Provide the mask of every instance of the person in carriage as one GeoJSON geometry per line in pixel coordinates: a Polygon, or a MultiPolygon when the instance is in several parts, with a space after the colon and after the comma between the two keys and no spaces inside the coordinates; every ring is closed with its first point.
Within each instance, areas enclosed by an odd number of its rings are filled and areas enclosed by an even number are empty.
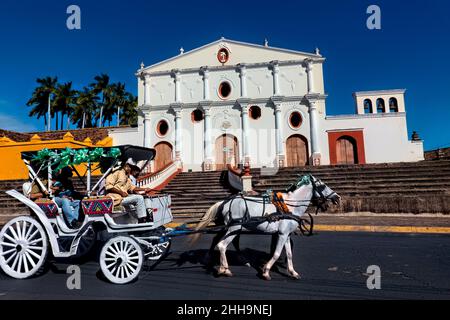
{"type": "MultiPolygon", "coordinates": [[[[80,202],[81,195],[76,191],[71,180],[72,175],[72,171],[69,167],[59,170],[59,171],[51,182],[51,190],[54,196],[53,200],[62,210],[62,212],[69,227],[73,229],[77,229],[81,227],[82,223],[78,221],[79,216],[80,202]]],[[[29,192],[29,198],[34,201],[45,198],[49,198],[50,196],[47,190],[43,189],[37,181],[34,181],[29,192]]],[[[42,180],[43,186],[48,185],[48,180],[42,180]]],[[[46,171],[44,171],[43,176],[47,175],[46,171]]]]}
{"type": "Polygon", "coordinates": [[[106,195],[114,199],[114,206],[124,205],[125,206],[133,205],[135,207],[138,223],[144,223],[151,222],[151,218],[148,213],[143,195],[152,191],[152,189],[138,187],[132,183],[131,176],[132,172],[141,171],[135,160],[130,158],[125,162],[124,162],[120,168],[112,172],[106,177],[105,184],[106,195]]]}
{"type": "Polygon", "coordinates": [[[68,224],[71,228],[76,229],[80,228],[82,224],[79,220],[80,199],[82,199],[82,195],[77,192],[74,187],[73,183],[71,179],[73,175],[71,167],[65,167],[59,171],[55,178],[52,184],[52,190],[54,194],[54,200],[57,205],[61,208],[65,218],[68,224]]]}

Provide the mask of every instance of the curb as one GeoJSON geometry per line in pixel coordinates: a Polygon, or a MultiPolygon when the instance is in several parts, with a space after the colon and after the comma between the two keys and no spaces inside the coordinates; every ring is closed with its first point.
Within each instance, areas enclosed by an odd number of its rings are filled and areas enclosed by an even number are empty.
{"type": "MultiPolygon", "coordinates": [[[[422,227],[410,226],[383,226],[353,225],[315,225],[314,227],[314,231],[336,232],[358,232],[381,233],[401,233],[424,234],[450,234],[450,227],[436,227],[426,226],[422,227]]],[[[166,225],[166,227],[173,228],[183,225],[183,223],[171,223],[166,225]]]]}
{"type": "Polygon", "coordinates": [[[314,227],[316,231],[344,232],[360,232],[383,233],[403,233],[426,234],[450,234],[450,227],[433,227],[427,226],[423,227],[409,226],[363,226],[341,225],[337,226],[331,225],[318,225],[314,227]]]}

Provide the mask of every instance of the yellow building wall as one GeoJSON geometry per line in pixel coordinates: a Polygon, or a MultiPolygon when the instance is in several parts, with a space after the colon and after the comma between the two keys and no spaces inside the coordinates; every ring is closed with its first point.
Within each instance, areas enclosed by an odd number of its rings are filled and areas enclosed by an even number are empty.
{"type": "MultiPolygon", "coordinates": [[[[92,142],[89,138],[85,139],[83,142],[75,141],[73,136],[69,132],[60,140],[43,140],[37,135],[33,136],[30,141],[24,142],[16,142],[6,137],[0,137],[0,180],[7,180],[28,179],[28,171],[21,158],[21,152],[38,151],[46,148],[49,149],[66,148],[66,147],[75,149],[89,147],[111,147],[113,144],[113,139],[108,137],[94,144],[92,142]]],[[[81,165],[76,167],[77,171],[83,176],[86,171],[85,166],[81,165]]],[[[95,175],[99,175],[101,171],[97,170],[92,173],[95,175]]]]}

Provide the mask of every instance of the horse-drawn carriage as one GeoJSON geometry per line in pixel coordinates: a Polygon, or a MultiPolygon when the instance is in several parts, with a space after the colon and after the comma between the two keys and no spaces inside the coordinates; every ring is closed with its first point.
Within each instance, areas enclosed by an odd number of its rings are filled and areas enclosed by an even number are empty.
{"type": "Polygon", "coordinates": [[[288,271],[293,278],[300,278],[293,268],[290,235],[299,229],[309,234],[312,232],[312,221],[304,217],[307,209],[313,201],[319,207],[325,207],[328,201],[335,203],[340,202],[340,197],[321,181],[309,174],[303,175],[283,193],[277,193],[276,199],[282,199],[282,205],[266,197],[250,197],[240,194],[218,202],[210,208],[195,229],[183,228],[170,229],[163,226],[172,221],[170,195],[158,194],[145,196],[146,211],[152,216],[152,222],[138,223],[131,218],[136,208],[129,206],[114,207],[114,200],[102,194],[102,184],[107,176],[130,158],[141,162],[143,168],[155,157],[155,150],[128,145],[114,148],[95,148],[76,150],[64,149],[22,153],[22,158],[29,171],[31,183],[36,183],[49,194],[49,198],[32,201],[26,194],[26,189],[24,185],[24,194],[14,190],[7,191],[8,194],[24,204],[30,209],[30,215],[17,217],[8,222],[0,231],[0,266],[7,275],[19,279],[31,277],[42,269],[50,253],[56,258],[66,258],[85,255],[98,240],[102,244],[99,260],[101,271],[108,280],[116,284],[125,284],[137,279],[145,260],[158,260],[166,255],[170,246],[172,237],[183,235],[206,233],[216,233],[209,253],[217,247],[221,254],[219,275],[231,276],[225,254],[227,247],[241,231],[266,234],[276,234],[278,238],[272,258],[263,268],[263,277],[270,280],[269,270],[284,248],[288,254],[288,271]],[[81,165],[86,166],[86,193],[82,200],[80,213],[83,218],[81,226],[74,229],[70,227],[53,199],[50,184],[52,171],[69,166],[83,182],[84,180],[76,168],[81,165]],[[100,168],[103,174],[91,188],[92,172],[100,168]],[[44,170],[49,178],[46,185],[41,177],[44,170]],[[209,227],[213,221],[215,226],[209,227]]]}
{"type": "Polygon", "coordinates": [[[98,239],[106,240],[100,252],[100,267],[105,277],[110,281],[117,284],[127,283],[137,278],[145,259],[153,260],[158,259],[168,251],[171,240],[166,234],[164,225],[172,221],[171,207],[171,199],[168,194],[145,195],[146,208],[153,221],[146,223],[134,223],[132,206],[124,206],[114,207],[113,199],[102,194],[100,190],[106,176],[116,169],[118,165],[130,158],[142,162],[143,166],[154,158],[156,150],[126,145],[114,148],[95,148],[76,150],[67,149],[47,150],[23,153],[22,158],[29,171],[30,183],[36,183],[49,194],[49,198],[32,201],[27,195],[29,183],[24,185],[24,194],[14,190],[5,192],[30,208],[30,216],[18,216],[7,223],[0,232],[0,266],[7,275],[20,279],[31,277],[42,269],[50,253],[56,258],[65,258],[85,255],[98,239]],[[86,187],[85,197],[81,200],[80,213],[82,222],[81,227],[74,229],[68,225],[61,209],[53,199],[50,184],[52,171],[70,166],[79,178],[83,178],[76,167],[86,166],[86,179],[80,179],[86,187]],[[96,184],[92,186],[92,172],[101,168],[103,173],[96,184]],[[43,171],[48,177],[48,183],[42,176],[43,171]]]}

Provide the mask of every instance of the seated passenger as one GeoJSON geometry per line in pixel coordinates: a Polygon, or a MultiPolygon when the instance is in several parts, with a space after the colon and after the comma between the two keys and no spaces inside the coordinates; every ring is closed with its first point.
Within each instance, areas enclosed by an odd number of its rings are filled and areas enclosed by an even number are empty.
{"type": "MultiPolygon", "coordinates": [[[[28,197],[33,201],[44,198],[48,198],[49,197],[49,193],[41,187],[41,186],[36,180],[32,183],[31,187],[31,191],[29,193],[28,197]]],[[[47,186],[48,182],[47,180],[43,180],[41,181],[44,186],[47,186]]]]}
{"type": "Polygon", "coordinates": [[[139,170],[139,168],[134,160],[131,158],[123,164],[121,168],[109,174],[106,178],[105,188],[108,196],[112,197],[114,201],[114,205],[117,206],[121,204],[126,206],[129,205],[133,205],[136,209],[137,217],[139,223],[143,223],[150,222],[145,205],[144,197],[137,193],[146,193],[151,191],[151,189],[141,188],[134,186],[131,181],[130,176],[133,169],[139,170]]]}
{"type": "Polygon", "coordinates": [[[55,203],[61,208],[64,215],[67,221],[69,226],[74,229],[77,229],[81,227],[82,223],[78,221],[79,216],[80,200],[77,200],[80,196],[75,190],[73,184],[71,180],[72,174],[72,170],[67,167],[63,169],[56,175],[52,185],[52,190],[55,196],[54,199],[55,203]]]}

